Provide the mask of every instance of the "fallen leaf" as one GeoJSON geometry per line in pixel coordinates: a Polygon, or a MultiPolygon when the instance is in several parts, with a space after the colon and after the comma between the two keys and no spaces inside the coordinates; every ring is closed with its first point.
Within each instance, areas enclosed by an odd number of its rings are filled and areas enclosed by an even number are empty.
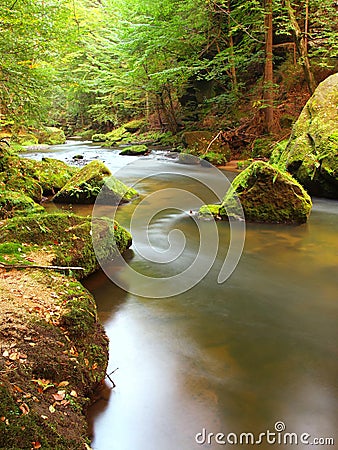
{"type": "Polygon", "coordinates": [[[52,413],[56,413],[54,412],[56,411],[53,405],[50,405],[49,407],[49,411],[52,413]]]}
{"type": "Polygon", "coordinates": [[[55,393],[57,394],[52,394],[53,397],[55,401],[62,401],[64,399],[65,395],[63,392],[63,394],[55,393]]]}
{"type": "Polygon", "coordinates": [[[21,393],[24,392],[19,386],[15,385],[13,385],[14,389],[19,392],[21,393]]]}
{"type": "Polygon", "coordinates": [[[32,442],[33,447],[31,447],[35,450],[36,449],[40,449],[41,447],[41,443],[37,441],[36,442],[32,442]]]}
{"type": "Polygon", "coordinates": [[[57,385],[57,386],[61,388],[61,387],[65,387],[69,385],[69,382],[67,381],[63,381],[61,382],[57,385]]]}
{"type": "Polygon", "coordinates": [[[4,357],[8,357],[9,356],[9,352],[6,350],[5,350],[2,355],[4,357]]]}
{"type": "Polygon", "coordinates": [[[3,422],[5,422],[6,418],[7,417],[3,416],[1,418],[0,416],[0,420],[3,422]]]}
{"type": "Polygon", "coordinates": [[[41,415],[41,417],[43,420],[47,420],[48,418],[49,417],[45,415],[41,415]]]}
{"type": "Polygon", "coordinates": [[[29,412],[30,411],[28,405],[26,403],[22,403],[19,407],[20,410],[22,411],[23,415],[27,415],[29,412]]]}
{"type": "Polygon", "coordinates": [[[77,397],[78,396],[76,391],[74,390],[73,389],[70,393],[71,396],[73,397],[77,397]]]}
{"type": "Polygon", "coordinates": [[[14,352],[10,354],[9,357],[10,360],[14,361],[19,359],[19,354],[16,352],[14,352]]]}

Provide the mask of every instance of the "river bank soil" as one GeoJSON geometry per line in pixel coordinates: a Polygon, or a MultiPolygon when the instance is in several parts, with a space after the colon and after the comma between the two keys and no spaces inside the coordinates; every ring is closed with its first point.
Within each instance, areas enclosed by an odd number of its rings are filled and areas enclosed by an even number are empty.
{"type": "MultiPolygon", "coordinates": [[[[88,449],[87,426],[84,412],[89,403],[89,398],[95,388],[105,376],[108,342],[104,331],[96,317],[96,307],[93,298],[79,282],[72,278],[55,272],[34,269],[18,270],[8,270],[0,268],[0,290],[1,294],[0,317],[0,449],[33,449],[37,448],[54,449],[88,449]],[[82,305],[82,317],[80,309],[75,309],[74,305],[80,301],[82,305]]],[[[45,264],[49,262],[47,257],[40,254],[35,259],[36,263],[45,264]]]]}

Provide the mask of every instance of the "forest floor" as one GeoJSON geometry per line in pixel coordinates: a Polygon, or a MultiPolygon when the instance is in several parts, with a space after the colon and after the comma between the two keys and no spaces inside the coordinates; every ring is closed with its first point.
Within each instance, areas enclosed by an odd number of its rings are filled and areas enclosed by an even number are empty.
{"type": "MultiPolygon", "coordinates": [[[[89,448],[88,433],[85,413],[96,372],[101,370],[97,359],[94,364],[90,356],[82,357],[82,337],[74,338],[62,325],[62,317],[67,307],[65,296],[68,284],[77,290],[79,296],[89,294],[79,282],[49,270],[29,269],[21,270],[0,268],[0,291],[1,295],[0,310],[0,448],[51,449],[59,449],[66,448],[80,450],[89,448]],[[90,370],[91,376],[87,375],[90,370]]],[[[50,255],[40,252],[34,256],[34,263],[44,265],[50,263],[50,255]]],[[[102,346],[102,335],[100,330],[89,337],[92,345],[102,346]]]]}

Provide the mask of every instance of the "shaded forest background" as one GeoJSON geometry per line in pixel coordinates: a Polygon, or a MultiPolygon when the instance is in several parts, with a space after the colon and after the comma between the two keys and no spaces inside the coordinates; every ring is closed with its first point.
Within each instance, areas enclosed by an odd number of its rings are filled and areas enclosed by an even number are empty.
{"type": "Polygon", "coordinates": [[[134,118],[144,118],[151,129],[176,133],[188,129],[240,130],[250,142],[262,135],[271,135],[278,140],[287,136],[293,123],[317,84],[338,69],[338,3],[333,0],[250,0],[246,1],[216,0],[2,0],[0,7],[0,131],[38,128],[44,125],[61,126],[68,135],[88,129],[107,132],[134,118]]]}

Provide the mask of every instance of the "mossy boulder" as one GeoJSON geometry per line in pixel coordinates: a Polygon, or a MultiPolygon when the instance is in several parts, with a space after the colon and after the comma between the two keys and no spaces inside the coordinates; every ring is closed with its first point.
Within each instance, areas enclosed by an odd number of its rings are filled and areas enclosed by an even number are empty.
{"type": "Polygon", "coordinates": [[[237,197],[241,203],[247,221],[252,222],[282,223],[297,224],[305,223],[311,211],[312,205],[311,198],[300,184],[291,175],[276,168],[263,161],[254,162],[234,179],[230,188],[224,198],[219,213],[222,217],[232,213],[236,214],[237,206],[235,198],[237,197]]]}
{"type": "Polygon", "coordinates": [[[42,200],[42,196],[43,192],[41,186],[36,179],[26,174],[19,171],[11,170],[7,172],[0,172],[0,187],[1,188],[11,191],[21,192],[32,199],[33,201],[38,203],[42,200]]]}
{"type": "Polygon", "coordinates": [[[47,195],[52,195],[63,187],[66,183],[80,169],[69,166],[65,162],[50,158],[43,158],[42,161],[38,161],[19,157],[18,155],[10,151],[0,153],[0,183],[5,184],[8,190],[21,191],[30,197],[35,201],[40,202],[42,198],[42,194],[47,195]]]}
{"type": "Polygon", "coordinates": [[[123,141],[123,139],[128,139],[131,135],[131,133],[127,131],[125,127],[121,126],[113,130],[105,135],[106,139],[103,145],[106,147],[117,145],[123,141]]]}
{"type": "Polygon", "coordinates": [[[200,218],[210,219],[211,218],[221,218],[219,213],[221,206],[221,205],[214,204],[211,204],[207,205],[203,205],[199,210],[198,214],[200,218]]]}
{"type": "Polygon", "coordinates": [[[107,135],[102,133],[96,133],[92,135],[91,140],[94,142],[105,142],[107,139],[107,135]]]}
{"type": "Polygon", "coordinates": [[[0,219],[6,219],[14,216],[20,214],[27,214],[36,213],[44,211],[44,208],[36,203],[29,197],[21,192],[17,192],[6,190],[0,190],[0,219]]]}
{"type": "MultiPolygon", "coordinates": [[[[80,278],[96,271],[99,267],[92,244],[92,217],[83,217],[68,213],[55,213],[51,214],[43,213],[41,214],[31,214],[25,217],[19,216],[7,220],[0,230],[0,243],[9,242],[32,245],[37,245],[44,248],[54,254],[52,264],[62,266],[76,266],[83,267],[84,271],[76,272],[76,276],[80,278]]],[[[100,248],[100,261],[111,261],[116,254],[124,252],[131,244],[131,235],[115,221],[107,218],[94,218],[94,231],[97,237],[98,232],[101,243],[100,248]]]]}
{"type": "Polygon", "coordinates": [[[141,145],[132,145],[127,147],[120,152],[120,156],[121,155],[139,156],[147,154],[149,151],[147,146],[143,144],[141,145]]]}
{"type": "Polygon", "coordinates": [[[285,149],[281,154],[278,160],[278,164],[289,171],[308,191],[312,195],[338,199],[338,74],[333,74],[319,85],[313,95],[306,104],[293,128],[290,139],[285,149]]]}
{"type": "Polygon", "coordinates": [[[76,203],[89,204],[94,203],[102,189],[100,197],[101,201],[105,200],[111,204],[117,204],[129,201],[138,195],[134,189],[128,187],[111,175],[110,170],[100,161],[92,161],[76,173],[55,196],[53,201],[57,203],[76,203]]]}
{"type": "Polygon", "coordinates": [[[66,138],[64,133],[63,130],[55,127],[45,127],[44,129],[38,130],[34,132],[35,136],[37,137],[38,141],[39,144],[43,144],[54,145],[63,144],[66,142],[66,138]]]}
{"type": "Polygon", "coordinates": [[[68,165],[62,161],[56,159],[50,158],[42,158],[42,162],[30,160],[27,160],[27,167],[30,167],[30,170],[33,177],[38,181],[42,188],[44,195],[53,195],[64,187],[67,182],[71,179],[73,175],[77,173],[80,169],[68,165]]]}
{"type": "Polygon", "coordinates": [[[146,128],[147,124],[146,120],[142,119],[134,119],[124,124],[123,126],[126,130],[127,132],[134,133],[138,131],[142,131],[146,128]]]}
{"type": "Polygon", "coordinates": [[[21,131],[17,134],[13,134],[11,140],[16,143],[23,146],[37,145],[39,143],[38,138],[34,133],[21,131]]]}

